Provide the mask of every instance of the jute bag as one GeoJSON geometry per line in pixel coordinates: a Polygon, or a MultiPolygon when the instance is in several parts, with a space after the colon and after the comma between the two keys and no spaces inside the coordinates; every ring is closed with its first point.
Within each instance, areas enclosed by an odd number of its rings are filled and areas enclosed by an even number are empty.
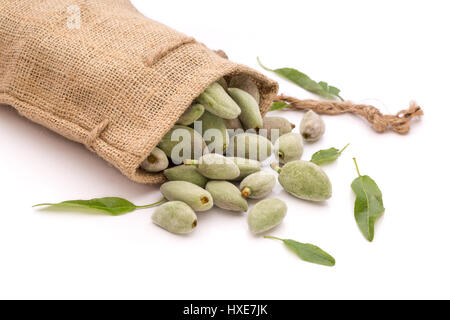
{"type": "Polygon", "coordinates": [[[213,82],[225,75],[246,74],[252,77],[260,89],[262,98],[260,107],[263,114],[267,112],[278,91],[278,85],[250,68],[228,61],[194,39],[147,18],[138,12],[128,0],[1,0],[0,5],[0,103],[11,105],[23,116],[87,147],[120,170],[125,175],[138,183],[159,183],[164,181],[162,174],[149,174],[139,169],[140,164],[199,94],[213,82]]]}

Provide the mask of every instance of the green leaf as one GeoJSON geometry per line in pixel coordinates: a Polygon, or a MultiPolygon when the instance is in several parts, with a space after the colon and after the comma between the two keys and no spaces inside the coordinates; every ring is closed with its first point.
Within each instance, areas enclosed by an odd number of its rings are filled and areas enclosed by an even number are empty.
{"type": "Polygon", "coordinates": [[[292,68],[270,69],[264,66],[261,62],[259,58],[257,58],[259,65],[264,69],[268,71],[273,72],[278,75],[290,81],[304,89],[323,98],[332,100],[336,99],[344,100],[340,95],[340,90],[333,86],[329,86],[328,83],[322,81],[318,83],[305,74],[297,70],[292,68]]]}
{"type": "Polygon", "coordinates": [[[335,266],[335,259],[330,255],[318,247],[314,245],[301,243],[293,240],[287,239],[282,239],[274,237],[269,236],[265,236],[265,238],[278,240],[283,242],[287,248],[294,252],[298,257],[304,261],[316,264],[327,266],[335,266]]]}
{"type": "Polygon", "coordinates": [[[344,99],[339,95],[341,91],[337,88],[333,86],[329,86],[327,82],[319,82],[319,85],[327,92],[333,96],[337,97],[338,98],[342,101],[344,101],[344,99]]]}
{"type": "Polygon", "coordinates": [[[110,197],[103,198],[97,198],[89,200],[74,200],[66,201],[59,203],[47,203],[39,204],[32,207],[44,206],[59,207],[80,208],[89,209],[93,209],[103,211],[115,216],[120,215],[134,211],[138,209],[148,208],[156,206],[164,202],[166,200],[164,199],[153,204],[148,205],[144,206],[137,206],[127,200],[122,198],[110,197]]]}
{"type": "Polygon", "coordinates": [[[289,105],[289,104],[282,102],[274,102],[271,107],[270,110],[271,111],[283,110],[284,109],[290,106],[289,105]]]}
{"type": "Polygon", "coordinates": [[[322,150],[317,152],[313,155],[311,161],[309,161],[318,165],[321,165],[325,164],[330,163],[338,159],[342,153],[349,145],[348,143],[342,150],[339,150],[335,148],[331,148],[326,150],[322,150]]]}
{"type": "Polygon", "coordinates": [[[382,194],[376,183],[368,176],[361,176],[361,175],[355,158],[354,160],[359,177],[354,180],[351,186],[356,196],[354,211],[356,221],[362,233],[368,241],[372,242],[374,238],[374,227],[377,220],[385,211],[382,198],[382,194]]]}

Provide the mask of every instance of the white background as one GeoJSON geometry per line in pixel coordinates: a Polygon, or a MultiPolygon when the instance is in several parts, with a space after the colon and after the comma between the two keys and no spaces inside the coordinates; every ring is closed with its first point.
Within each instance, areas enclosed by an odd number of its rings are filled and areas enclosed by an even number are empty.
{"type": "MultiPolygon", "coordinates": [[[[0,298],[117,298],[212,299],[415,298],[449,298],[449,237],[450,211],[446,201],[449,197],[448,146],[450,110],[448,94],[449,57],[448,34],[448,1],[154,1],[134,0],[134,4],[148,16],[194,37],[215,49],[224,49],[232,60],[257,68],[257,55],[269,67],[295,67],[317,80],[325,80],[342,89],[342,96],[356,102],[373,103],[385,113],[394,113],[407,107],[410,99],[416,99],[426,112],[421,121],[414,121],[410,135],[401,136],[394,133],[376,134],[363,119],[350,115],[324,117],[327,125],[327,135],[318,143],[306,146],[304,160],[322,148],[351,146],[336,163],[325,167],[333,183],[334,197],[325,204],[310,204],[290,197],[277,186],[271,196],[286,200],[289,211],[284,223],[270,234],[316,244],[332,254],[338,260],[335,268],[329,268],[305,263],[285,249],[281,243],[252,236],[247,228],[245,215],[232,214],[216,209],[200,214],[198,230],[188,236],[174,236],[150,223],[152,210],[140,211],[119,217],[81,213],[33,210],[31,205],[42,202],[120,195],[140,205],[160,200],[158,187],[134,184],[88,150],[18,116],[12,108],[1,106],[0,113],[1,156],[0,161],[0,298]],[[375,179],[384,195],[386,213],[377,225],[374,243],[368,243],[359,231],[353,217],[354,197],[349,185],[356,176],[352,156],[357,156],[361,171],[375,179]]],[[[304,91],[280,79],[281,92],[302,98],[311,97],[304,91]]],[[[303,114],[299,112],[281,112],[298,126],[303,114]]]]}

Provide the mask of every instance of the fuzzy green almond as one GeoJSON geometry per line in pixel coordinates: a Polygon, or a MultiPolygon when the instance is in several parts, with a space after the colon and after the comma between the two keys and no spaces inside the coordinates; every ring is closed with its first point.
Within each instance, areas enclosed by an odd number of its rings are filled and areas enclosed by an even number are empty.
{"type": "Polygon", "coordinates": [[[183,202],[179,201],[173,201],[165,204],[161,206],[156,209],[152,216],[152,221],[156,224],[168,231],[172,233],[179,234],[186,234],[192,232],[196,228],[197,224],[197,217],[195,213],[188,205],[183,202]]]}
{"type": "Polygon", "coordinates": [[[239,107],[236,103],[228,94],[225,90],[220,84],[216,82],[210,85],[196,100],[204,106],[207,111],[221,118],[226,119],[236,119],[242,113],[239,107]]]}
{"type": "Polygon", "coordinates": [[[290,121],[285,118],[281,117],[269,117],[267,116],[263,118],[263,126],[261,132],[266,132],[267,138],[270,140],[272,137],[272,132],[273,134],[274,132],[273,137],[275,141],[278,137],[284,136],[283,135],[291,132],[295,127],[295,125],[289,122],[290,121]]]}
{"type": "Polygon", "coordinates": [[[232,159],[223,156],[218,154],[208,154],[203,156],[198,160],[185,160],[185,165],[192,165],[197,167],[198,172],[207,178],[213,180],[232,180],[237,178],[240,174],[239,168],[232,159]]]}
{"type": "Polygon", "coordinates": [[[169,165],[169,161],[165,153],[160,149],[156,147],[155,147],[149,156],[141,163],[140,167],[145,171],[152,173],[160,172],[166,169],[169,165]]]}
{"type": "Polygon", "coordinates": [[[188,126],[192,124],[197,120],[204,114],[205,110],[204,106],[200,104],[192,104],[179,119],[177,122],[177,124],[188,126]]]}
{"type": "Polygon", "coordinates": [[[214,205],[220,208],[231,211],[241,212],[245,212],[248,210],[248,206],[247,202],[241,195],[241,193],[237,187],[231,183],[226,181],[209,181],[206,186],[206,190],[211,193],[214,200],[214,205]]]}
{"type": "Polygon", "coordinates": [[[259,107],[258,102],[248,93],[240,89],[236,88],[231,88],[227,91],[239,106],[241,110],[241,115],[240,113],[239,119],[245,129],[261,129],[263,125],[263,121],[259,107]]]}
{"type": "Polygon", "coordinates": [[[248,176],[241,182],[240,187],[241,193],[244,198],[256,199],[260,199],[266,196],[271,193],[276,183],[276,179],[274,175],[268,172],[261,171],[256,173],[255,173],[248,176]]]}
{"type": "Polygon", "coordinates": [[[274,152],[276,157],[280,163],[285,164],[293,161],[300,160],[303,154],[303,139],[301,135],[296,133],[291,132],[281,136],[276,142],[274,148],[274,152]]]}
{"type": "Polygon", "coordinates": [[[232,156],[261,161],[263,161],[270,157],[272,153],[273,147],[272,143],[264,137],[256,134],[250,133],[243,133],[237,135],[233,137],[231,141],[230,146],[228,153],[232,155],[232,156]]]}
{"type": "Polygon", "coordinates": [[[236,157],[231,157],[230,159],[234,161],[234,162],[238,167],[240,171],[240,173],[239,177],[232,181],[241,181],[248,176],[254,173],[261,171],[262,165],[260,161],[236,157]]]}
{"type": "Polygon", "coordinates": [[[248,222],[249,228],[252,233],[257,234],[263,233],[272,229],[281,224],[287,213],[287,208],[286,204],[282,201],[278,199],[267,199],[259,202],[250,210],[248,217],[248,222]]]}
{"type": "Polygon", "coordinates": [[[308,142],[314,142],[319,140],[324,134],[326,129],[325,124],[321,117],[312,110],[308,112],[303,118],[300,127],[300,133],[304,139],[308,142]]]}
{"type": "Polygon", "coordinates": [[[298,160],[298,161],[291,162],[280,168],[275,162],[271,165],[274,170],[279,173],[278,181],[287,192],[296,197],[304,200],[313,201],[325,201],[332,197],[332,186],[328,177],[322,168],[310,162],[298,160]]]}
{"type": "Polygon", "coordinates": [[[189,205],[194,211],[199,212],[207,211],[213,207],[213,200],[212,196],[209,192],[202,188],[194,184],[188,182],[182,181],[170,181],[163,184],[160,189],[161,192],[166,199],[170,201],[181,201],[189,205]]]}
{"type": "Polygon", "coordinates": [[[197,132],[193,129],[187,126],[175,125],[162,139],[157,146],[169,157],[175,162],[182,162],[186,159],[197,159],[207,152],[207,147],[202,135],[197,132]]]}
{"type": "Polygon", "coordinates": [[[184,181],[192,183],[199,186],[203,188],[207,185],[208,179],[201,175],[197,170],[195,166],[184,165],[180,165],[164,170],[164,174],[166,178],[170,181],[184,181]]]}
{"type": "Polygon", "coordinates": [[[200,119],[195,124],[194,129],[198,130],[199,133],[201,133],[207,144],[210,152],[220,153],[223,154],[227,149],[230,142],[230,139],[227,128],[223,119],[218,117],[207,111],[206,111],[200,119]]]}

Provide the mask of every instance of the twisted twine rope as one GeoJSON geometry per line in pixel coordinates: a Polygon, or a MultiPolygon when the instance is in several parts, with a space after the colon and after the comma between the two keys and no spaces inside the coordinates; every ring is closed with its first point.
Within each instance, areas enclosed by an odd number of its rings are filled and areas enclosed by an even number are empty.
{"type": "Polygon", "coordinates": [[[384,115],[376,108],[370,105],[358,104],[354,104],[349,101],[339,102],[341,101],[328,101],[306,100],[302,100],[292,97],[284,95],[279,95],[276,101],[281,102],[288,103],[291,108],[302,110],[312,110],[317,113],[320,114],[334,115],[346,113],[352,113],[360,115],[370,122],[373,126],[374,130],[380,133],[386,132],[390,128],[394,131],[400,134],[405,134],[409,132],[410,128],[410,123],[413,118],[424,115],[424,113],[420,106],[418,106],[416,102],[412,101],[408,110],[403,110],[395,115],[384,115]]]}
{"type": "MultiPolygon", "coordinates": [[[[395,132],[401,134],[407,134],[410,130],[410,121],[416,117],[424,115],[424,113],[420,106],[419,107],[415,101],[410,102],[409,110],[403,110],[394,115],[383,115],[375,106],[360,104],[355,104],[349,101],[329,101],[307,100],[302,100],[292,97],[284,95],[279,95],[275,101],[287,103],[291,109],[292,108],[302,110],[312,110],[319,114],[335,115],[347,113],[352,113],[357,114],[363,117],[372,124],[375,131],[379,133],[384,133],[390,128],[395,132]]],[[[229,58],[223,50],[216,50],[215,53],[225,59],[229,58]]]]}

